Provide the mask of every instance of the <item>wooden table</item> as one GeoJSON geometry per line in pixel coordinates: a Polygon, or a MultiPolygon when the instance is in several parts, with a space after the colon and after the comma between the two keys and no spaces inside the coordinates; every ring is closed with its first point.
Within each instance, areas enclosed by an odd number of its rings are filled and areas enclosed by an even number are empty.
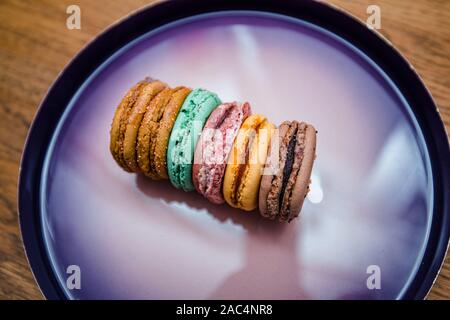
{"type": "MultiPolygon", "coordinates": [[[[56,76],[82,47],[113,22],[134,10],[152,1],[138,0],[117,1],[99,0],[94,1],[82,0],[45,0],[25,1],[1,0],[0,5],[0,109],[2,115],[0,119],[0,299],[41,299],[42,296],[34,280],[25,257],[18,226],[16,193],[20,157],[27,132],[38,105],[56,76]],[[66,8],[72,4],[78,4],[81,9],[81,30],[67,30],[66,25],[66,8]]],[[[333,3],[349,11],[364,21],[367,19],[366,9],[369,4],[377,4],[381,7],[382,26],[381,33],[393,43],[409,60],[416,68],[435,98],[447,128],[450,131],[450,1],[366,0],[351,1],[345,0],[332,0],[333,3]]],[[[429,296],[432,299],[450,299],[450,255],[447,255],[446,262],[429,296]]]]}

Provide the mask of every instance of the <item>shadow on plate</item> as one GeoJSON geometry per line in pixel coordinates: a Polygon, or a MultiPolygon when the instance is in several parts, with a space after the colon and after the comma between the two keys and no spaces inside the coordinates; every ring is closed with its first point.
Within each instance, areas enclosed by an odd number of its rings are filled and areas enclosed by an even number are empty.
{"type": "Polygon", "coordinates": [[[246,232],[242,244],[245,254],[241,268],[224,279],[220,285],[210,293],[208,299],[307,299],[308,297],[300,281],[301,268],[298,257],[297,239],[301,233],[298,219],[288,224],[264,219],[257,210],[250,212],[232,208],[225,204],[217,205],[211,203],[195,192],[187,192],[174,188],[169,181],[153,181],[141,175],[137,175],[136,183],[139,190],[149,197],[158,198],[169,204],[174,203],[183,204],[190,208],[197,210],[206,210],[208,213],[199,212],[199,214],[209,214],[221,223],[231,222],[243,227],[246,232]]]}

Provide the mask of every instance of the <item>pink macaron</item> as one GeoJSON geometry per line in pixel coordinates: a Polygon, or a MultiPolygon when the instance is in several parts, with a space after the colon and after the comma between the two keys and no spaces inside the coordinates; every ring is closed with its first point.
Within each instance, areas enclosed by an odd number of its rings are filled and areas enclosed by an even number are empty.
{"type": "Polygon", "coordinates": [[[243,122],[251,113],[250,105],[246,102],[241,104],[236,102],[225,103],[217,107],[210,115],[204,127],[195,149],[193,169],[192,173],[193,183],[196,190],[211,202],[217,204],[225,203],[222,193],[222,183],[226,167],[227,160],[237,133],[243,122]]]}

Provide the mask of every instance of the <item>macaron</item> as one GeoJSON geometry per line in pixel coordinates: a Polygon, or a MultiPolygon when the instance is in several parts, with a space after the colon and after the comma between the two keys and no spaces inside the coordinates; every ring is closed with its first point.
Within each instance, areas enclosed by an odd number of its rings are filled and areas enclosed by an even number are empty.
{"type": "Polygon", "coordinates": [[[212,112],[207,120],[195,149],[194,160],[192,175],[193,183],[196,190],[211,202],[216,204],[220,204],[225,202],[222,192],[222,184],[225,172],[228,157],[239,129],[244,121],[251,113],[251,109],[249,103],[241,103],[234,102],[221,104],[212,112]]]}
{"type": "Polygon", "coordinates": [[[194,89],[186,98],[176,119],[170,136],[167,153],[167,169],[169,178],[172,184],[177,188],[183,189],[185,191],[190,191],[194,190],[192,178],[192,170],[194,154],[194,150],[200,134],[207,119],[211,113],[221,102],[219,98],[215,93],[202,89],[194,89]]]}
{"type": "Polygon", "coordinates": [[[259,210],[261,215],[270,219],[277,219],[282,222],[290,221],[298,216],[308,191],[312,169],[316,153],[316,131],[313,126],[304,122],[292,121],[285,121],[279,126],[278,135],[278,139],[273,140],[271,146],[270,155],[267,160],[266,167],[271,173],[263,176],[260,187],[259,194],[259,210]]]}
{"type": "Polygon", "coordinates": [[[137,140],[137,160],[140,171],[147,176],[155,180],[168,179],[166,158],[167,148],[170,134],[176,118],[181,107],[185,99],[192,90],[186,87],[179,87],[173,88],[166,87],[155,96],[148,105],[139,129],[137,140]]]}
{"type": "Polygon", "coordinates": [[[143,118],[148,106],[154,97],[167,86],[164,82],[156,80],[146,84],[142,87],[141,92],[133,107],[130,110],[129,116],[126,124],[126,128],[124,133],[123,148],[123,155],[126,165],[134,172],[140,172],[137,160],[137,147],[136,149],[138,132],[143,118]]]}
{"type": "Polygon", "coordinates": [[[134,104],[139,96],[142,88],[148,81],[147,79],[139,82],[131,88],[128,91],[118,106],[115,112],[112,123],[110,131],[110,151],[113,157],[120,167],[127,171],[130,171],[125,164],[123,157],[123,132],[126,126],[126,120],[129,116],[127,114],[134,104]]]}
{"type": "Polygon", "coordinates": [[[227,162],[223,184],[223,195],[225,200],[230,206],[248,211],[256,209],[258,205],[258,194],[263,168],[267,158],[267,154],[275,126],[269,122],[265,116],[256,114],[248,117],[243,123],[239,131],[235,140],[227,162]]]}
{"type": "Polygon", "coordinates": [[[136,147],[138,131],[140,127],[144,114],[150,101],[161,91],[166,87],[166,84],[160,81],[147,78],[139,83],[129,91],[120,104],[115,114],[111,128],[110,137],[110,149],[114,157],[121,167],[127,171],[132,172],[140,172],[137,160],[137,156],[136,147]]]}

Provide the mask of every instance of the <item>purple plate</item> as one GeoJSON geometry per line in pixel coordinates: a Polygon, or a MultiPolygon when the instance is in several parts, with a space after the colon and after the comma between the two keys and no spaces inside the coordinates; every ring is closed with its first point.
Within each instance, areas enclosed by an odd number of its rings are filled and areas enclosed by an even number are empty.
{"type": "Polygon", "coordinates": [[[146,8],[105,32],[77,56],[56,82],[43,103],[31,129],[22,161],[19,201],[23,236],[31,266],[42,290],[48,298],[93,299],[378,299],[423,298],[428,291],[442,261],[448,239],[448,144],[443,126],[428,93],[413,71],[395,60],[406,63],[399,54],[380,38],[347,15],[323,4],[313,3],[250,1],[215,1],[209,3],[173,1],[146,8]],[[175,189],[167,182],[157,182],[120,170],[109,152],[109,129],[115,109],[128,88],[146,76],[158,78],[174,86],[204,87],[217,93],[223,101],[249,100],[255,113],[263,113],[276,125],[287,119],[306,120],[318,129],[317,159],[314,166],[311,189],[299,219],[289,224],[268,221],[255,214],[211,204],[194,192],[188,193],[175,189]],[[67,287],[68,268],[75,265],[81,270],[81,289],[67,287]],[[365,46],[358,41],[363,34],[369,44],[365,46]]]}

